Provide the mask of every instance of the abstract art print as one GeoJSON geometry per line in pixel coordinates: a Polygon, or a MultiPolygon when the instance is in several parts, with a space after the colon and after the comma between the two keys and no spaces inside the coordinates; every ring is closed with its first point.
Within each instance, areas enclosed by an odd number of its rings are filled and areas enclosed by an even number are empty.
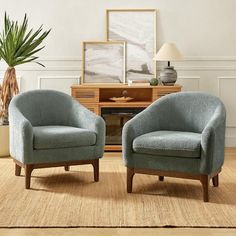
{"type": "Polygon", "coordinates": [[[126,67],[127,71],[126,76],[127,80],[141,80],[150,79],[156,76],[156,62],[152,60],[156,52],[156,9],[110,9],[106,11],[107,15],[107,40],[123,40],[127,42],[127,56],[126,67]]]}
{"type": "Polygon", "coordinates": [[[111,41],[107,42],[100,41],[96,42],[83,42],[83,59],[82,84],[93,84],[102,83],[107,84],[107,83],[111,84],[116,83],[124,83],[125,81],[126,68],[125,67],[126,64],[125,59],[125,53],[126,47],[124,41],[111,41]]]}

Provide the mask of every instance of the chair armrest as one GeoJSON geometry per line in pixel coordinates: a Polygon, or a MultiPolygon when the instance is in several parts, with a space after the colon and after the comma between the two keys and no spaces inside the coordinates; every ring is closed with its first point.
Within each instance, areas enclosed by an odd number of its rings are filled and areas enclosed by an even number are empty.
{"type": "Polygon", "coordinates": [[[123,159],[126,166],[132,167],[133,165],[132,155],[133,151],[132,145],[135,138],[141,135],[151,132],[158,131],[160,128],[160,122],[158,118],[159,117],[158,112],[158,110],[159,104],[155,102],[143,111],[138,114],[124,125],[122,132],[122,143],[123,159]]]}
{"type": "Polygon", "coordinates": [[[224,159],[225,136],[225,130],[226,114],[224,106],[219,106],[221,107],[218,107],[213,116],[204,129],[202,133],[201,146],[201,157],[200,172],[202,173],[209,174],[217,170],[223,165],[224,159]]]}
{"type": "Polygon", "coordinates": [[[10,137],[10,153],[12,157],[24,164],[30,163],[32,159],[33,151],[33,131],[31,123],[27,120],[15,105],[13,101],[9,107],[9,115],[10,137]]]}
{"type": "Polygon", "coordinates": [[[102,146],[104,149],[105,141],[105,123],[102,117],[99,116],[92,112],[75,100],[73,100],[72,103],[72,108],[70,118],[70,123],[74,126],[80,128],[88,129],[89,130],[95,132],[97,137],[96,146],[102,146]]]}

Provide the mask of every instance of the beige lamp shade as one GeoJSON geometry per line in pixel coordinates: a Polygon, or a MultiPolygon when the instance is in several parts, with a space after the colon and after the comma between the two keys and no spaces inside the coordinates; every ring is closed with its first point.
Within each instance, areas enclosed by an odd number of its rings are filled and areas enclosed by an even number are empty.
{"type": "Polygon", "coordinates": [[[156,55],[153,59],[153,60],[158,61],[174,61],[183,60],[183,56],[179,51],[175,45],[174,43],[165,43],[160,49],[156,55]]]}

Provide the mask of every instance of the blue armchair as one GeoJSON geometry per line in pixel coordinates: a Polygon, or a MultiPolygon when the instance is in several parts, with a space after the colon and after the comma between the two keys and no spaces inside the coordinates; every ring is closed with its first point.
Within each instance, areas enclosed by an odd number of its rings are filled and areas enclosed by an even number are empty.
{"type": "Polygon", "coordinates": [[[183,92],[164,96],[155,102],[142,112],[126,123],[123,129],[122,139],[123,147],[123,156],[124,162],[127,168],[127,191],[132,193],[132,181],[135,173],[159,175],[159,179],[163,181],[165,176],[176,177],[200,180],[202,184],[204,201],[209,201],[208,190],[209,181],[212,177],[214,186],[218,186],[218,174],[220,173],[224,160],[225,126],[226,112],[223,104],[217,97],[198,92],[183,92]]]}
{"type": "Polygon", "coordinates": [[[9,109],[10,139],[10,153],[15,162],[15,175],[19,177],[22,167],[25,168],[25,185],[26,189],[30,189],[30,180],[33,169],[47,167],[64,166],[67,172],[70,165],[88,164],[92,164],[94,169],[94,180],[99,181],[99,158],[103,157],[105,138],[105,124],[102,118],[88,110],[78,102],[68,95],[60,92],[48,90],[35,90],[20,94],[13,98],[10,104],[9,109]]]}

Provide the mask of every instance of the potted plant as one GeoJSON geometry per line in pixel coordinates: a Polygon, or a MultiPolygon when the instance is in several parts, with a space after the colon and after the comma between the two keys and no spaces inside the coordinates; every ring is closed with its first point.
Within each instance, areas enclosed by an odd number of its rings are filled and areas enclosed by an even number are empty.
{"type": "Polygon", "coordinates": [[[6,147],[8,151],[9,134],[8,125],[9,124],[8,117],[8,107],[13,96],[19,93],[18,84],[17,84],[15,67],[22,64],[28,63],[33,61],[42,66],[45,66],[35,60],[39,58],[34,55],[45,47],[39,47],[42,42],[47,36],[49,34],[50,30],[42,32],[42,26],[35,31],[32,29],[28,30],[28,19],[26,13],[22,23],[18,23],[17,21],[10,20],[9,16],[5,13],[3,30],[0,34],[0,58],[5,61],[8,67],[5,73],[2,85],[0,88],[0,155],[9,155],[6,152],[6,147]],[[1,149],[5,149],[3,152],[1,149]]]}

